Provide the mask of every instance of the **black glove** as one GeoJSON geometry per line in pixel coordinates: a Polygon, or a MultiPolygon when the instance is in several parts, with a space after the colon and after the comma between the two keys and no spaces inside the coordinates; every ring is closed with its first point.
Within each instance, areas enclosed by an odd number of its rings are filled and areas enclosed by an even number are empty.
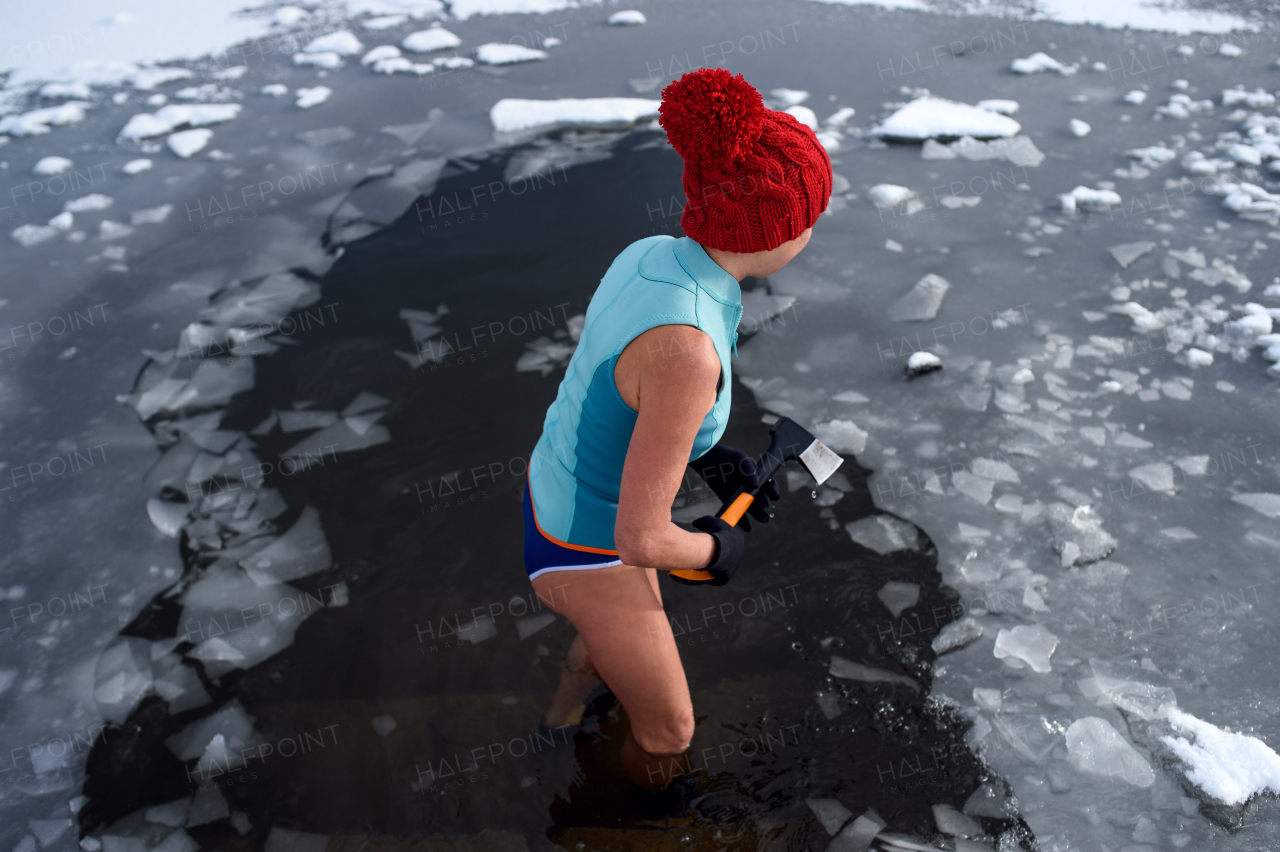
{"type": "MultiPolygon", "coordinates": [[[[741,485],[750,490],[756,487],[756,464],[748,455],[737,449],[721,444],[716,444],[702,456],[690,463],[723,503],[731,498],[741,485]]],[[[770,478],[748,508],[747,513],[761,523],[767,523],[770,519],[768,512],[772,500],[781,498],[776,481],[770,478]]],[[[740,527],[747,532],[751,531],[750,521],[744,516],[739,522],[740,527]]]]}
{"type": "Polygon", "coordinates": [[[709,515],[698,518],[691,523],[694,527],[711,535],[717,544],[711,563],[703,569],[714,575],[715,579],[705,583],[684,580],[672,573],[670,579],[689,585],[704,585],[722,586],[727,584],[736,572],[744,554],[745,546],[745,536],[741,530],[714,516],[709,515]]]}

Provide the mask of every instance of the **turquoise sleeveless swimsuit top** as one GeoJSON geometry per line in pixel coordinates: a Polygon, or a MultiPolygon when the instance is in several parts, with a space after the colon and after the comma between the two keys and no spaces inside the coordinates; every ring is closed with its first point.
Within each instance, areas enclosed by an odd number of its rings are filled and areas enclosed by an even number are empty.
{"type": "Polygon", "coordinates": [[[710,336],[720,361],[721,375],[715,402],[704,418],[691,450],[690,461],[706,453],[722,436],[730,413],[732,383],[730,353],[736,356],[737,329],[742,313],[740,283],[710,258],[700,244],[690,239],[660,235],[633,242],[614,259],[588,305],[583,332],[550,409],[529,464],[529,487],[538,528],[549,538],[570,548],[616,554],[614,531],[623,465],[638,414],[623,401],[614,382],[614,366],[623,349],[638,335],[658,325],[692,325],[710,336]]]}

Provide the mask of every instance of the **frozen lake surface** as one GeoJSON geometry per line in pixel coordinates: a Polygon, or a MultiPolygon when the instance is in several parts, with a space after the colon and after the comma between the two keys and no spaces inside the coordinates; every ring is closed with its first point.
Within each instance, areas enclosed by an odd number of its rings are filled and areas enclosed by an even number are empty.
{"type": "MultiPolygon", "coordinates": [[[[0,846],[22,852],[421,847],[432,849],[1251,850],[1280,846],[1276,584],[1267,578],[1280,551],[1276,384],[1280,374],[1280,124],[1275,12],[1262,5],[835,3],[654,3],[607,22],[626,7],[543,0],[366,0],[357,4],[258,9],[122,6],[110,13],[57,4],[7,15],[17,34],[0,103],[3,467],[0,657],[0,846]],[[806,251],[770,280],[746,281],[730,444],[758,453],[780,414],[809,427],[848,461],[824,487],[791,470],[772,525],[752,532],[746,569],[726,589],[664,588],[700,720],[691,757],[671,773],[704,779],[703,790],[652,798],[626,788],[614,760],[626,723],[602,694],[581,730],[539,727],[573,629],[534,597],[521,570],[520,480],[599,276],[622,247],[643,236],[680,233],[680,161],[652,120],[662,84],[700,65],[725,64],[818,131],[836,171],[835,194],[806,251]]],[[[692,480],[674,509],[685,522],[715,507],[692,480]]]]}

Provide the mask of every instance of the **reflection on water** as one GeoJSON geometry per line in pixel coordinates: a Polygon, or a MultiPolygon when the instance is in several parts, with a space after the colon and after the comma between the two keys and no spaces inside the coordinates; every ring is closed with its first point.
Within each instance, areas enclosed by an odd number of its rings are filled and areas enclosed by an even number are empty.
{"type": "MultiPolygon", "coordinates": [[[[871,808],[894,832],[934,834],[933,804],[963,805],[990,778],[962,741],[967,722],[948,708],[927,705],[933,637],[953,618],[957,596],[939,584],[935,549],[922,530],[875,549],[854,544],[842,524],[877,514],[863,468],[848,459],[839,506],[818,512],[806,487],[784,494],[773,523],[750,533],[748,562],[731,587],[662,586],[690,682],[698,725],[691,752],[668,767],[675,783],[658,795],[631,788],[617,764],[626,715],[606,690],[598,691],[580,728],[548,729],[541,724],[573,629],[533,594],[523,571],[520,503],[524,469],[596,281],[622,246],[651,232],[645,201],[679,191],[678,162],[640,133],[622,139],[611,158],[574,166],[554,188],[491,197],[486,216],[431,230],[413,206],[393,224],[350,243],[318,286],[340,320],[311,328],[300,345],[278,345],[254,358],[252,387],[231,398],[217,431],[253,436],[238,447],[256,461],[252,477],[221,470],[190,500],[251,480],[275,559],[225,541],[202,546],[190,524],[181,531],[186,574],[122,632],[130,671],[173,685],[169,701],[158,687],[108,730],[90,757],[81,829],[123,850],[138,842],[188,848],[179,826],[203,848],[279,850],[417,846],[434,849],[698,849],[821,848],[829,841],[814,812],[827,813],[830,832],[871,808]],[[242,666],[245,634],[273,652],[256,665],[242,666]],[[264,625],[286,625],[292,637],[252,633],[264,625]],[[378,436],[365,445],[334,429],[378,436]]],[[[438,198],[506,180],[527,151],[443,166],[438,198]]],[[[725,442],[759,453],[769,439],[753,394],[737,393],[725,442]]],[[[991,835],[1019,826],[996,810],[980,818],[991,835]]],[[[156,431],[177,428],[161,413],[150,421],[156,431]]]]}

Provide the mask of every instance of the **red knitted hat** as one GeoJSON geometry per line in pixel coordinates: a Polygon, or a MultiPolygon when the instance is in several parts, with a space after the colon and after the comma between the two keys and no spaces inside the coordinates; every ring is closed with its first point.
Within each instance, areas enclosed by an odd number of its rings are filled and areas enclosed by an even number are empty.
{"type": "Polygon", "coordinates": [[[769,250],[797,237],[814,224],[826,207],[832,190],[832,171],[829,157],[813,131],[789,114],[765,108],[760,93],[742,77],[719,68],[706,68],[687,73],[664,88],[658,117],[670,143],[684,159],[683,186],[688,199],[680,222],[686,235],[702,244],[725,251],[746,253],[769,250]]]}

